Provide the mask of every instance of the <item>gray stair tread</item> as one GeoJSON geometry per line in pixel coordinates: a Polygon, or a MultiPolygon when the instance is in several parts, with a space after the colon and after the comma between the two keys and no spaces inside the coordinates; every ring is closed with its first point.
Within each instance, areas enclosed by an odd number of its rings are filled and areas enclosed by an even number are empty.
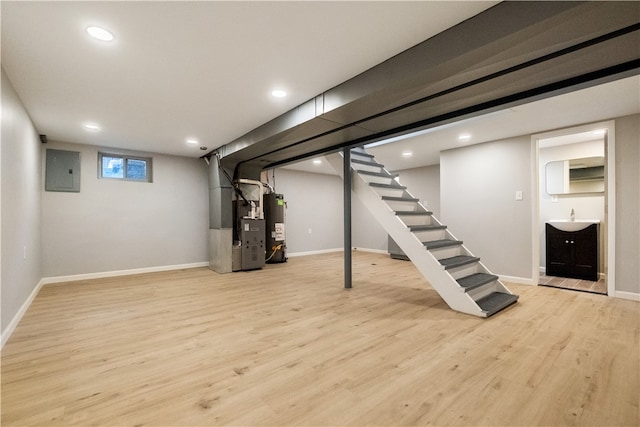
{"type": "Polygon", "coordinates": [[[506,293],[494,292],[476,301],[476,302],[483,312],[486,312],[488,317],[496,313],[514,303],[518,301],[518,296],[506,293]]]}
{"type": "Polygon", "coordinates": [[[447,226],[445,225],[411,225],[413,226],[409,226],[410,231],[414,232],[421,231],[443,230],[447,228],[447,226]]]}
{"type": "Polygon", "coordinates": [[[404,190],[408,187],[397,184],[388,184],[371,182],[370,184],[369,182],[369,186],[379,188],[392,189],[403,190],[404,190]]]}
{"type": "Polygon", "coordinates": [[[351,159],[352,164],[353,163],[370,166],[378,167],[382,168],[384,167],[383,165],[376,162],[372,162],[363,160],[355,159],[351,159]]]}
{"type": "Polygon", "coordinates": [[[399,216],[431,216],[433,213],[430,211],[395,211],[395,214],[399,216]]]}
{"type": "Polygon", "coordinates": [[[375,176],[389,178],[393,179],[399,176],[398,174],[392,174],[385,172],[375,172],[360,170],[358,170],[357,173],[363,175],[375,176]]]}
{"type": "Polygon", "coordinates": [[[420,200],[419,199],[407,197],[386,196],[382,196],[382,200],[388,201],[392,201],[411,202],[417,202],[420,200]]]}
{"type": "Polygon", "coordinates": [[[455,240],[447,239],[443,239],[441,240],[437,240],[425,242],[423,242],[427,249],[434,249],[460,245],[464,242],[455,240]]]}
{"type": "Polygon", "coordinates": [[[500,278],[496,275],[485,273],[475,273],[468,276],[457,279],[458,284],[466,290],[464,291],[468,291],[499,279],[500,278]]]}
{"type": "Polygon", "coordinates": [[[460,255],[452,257],[439,260],[440,264],[444,266],[446,270],[449,269],[465,265],[474,263],[480,260],[480,258],[470,256],[466,255],[460,255]]]}

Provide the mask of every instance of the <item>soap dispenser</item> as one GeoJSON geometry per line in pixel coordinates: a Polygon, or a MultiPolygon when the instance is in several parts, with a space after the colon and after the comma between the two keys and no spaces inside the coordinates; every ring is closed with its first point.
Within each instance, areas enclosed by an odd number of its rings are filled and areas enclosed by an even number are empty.
{"type": "Polygon", "coordinates": [[[571,221],[575,221],[575,212],[573,208],[572,208],[570,213],[570,217],[571,221]]]}

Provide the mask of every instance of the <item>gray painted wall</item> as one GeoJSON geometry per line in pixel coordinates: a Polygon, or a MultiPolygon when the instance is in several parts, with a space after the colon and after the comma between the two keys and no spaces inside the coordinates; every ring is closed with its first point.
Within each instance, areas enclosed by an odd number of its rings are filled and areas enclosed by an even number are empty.
{"type": "MultiPolygon", "coordinates": [[[[295,253],[343,248],[343,212],[342,181],[339,176],[305,172],[280,168],[275,170],[275,187],[276,193],[282,193],[287,203],[285,226],[287,253],[295,253]]],[[[273,173],[269,172],[270,182],[274,184],[271,178],[273,173]]]]}
{"type": "Polygon", "coordinates": [[[616,290],[625,292],[640,293],[640,231],[640,136],[640,114],[616,119],[616,244],[616,290]]]}
{"type": "Polygon", "coordinates": [[[378,251],[388,251],[388,235],[377,221],[356,195],[352,194],[352,243],[355,248],[366,249],[370,249],[378,251]]]}
{"type": "MultiPolygon", "coordinates": [[[[153,158],[153,183],[98,179],[98,147],[89,145],[49,142],[41,150],[49,148],[79,151],[81,158],[81,192],[77,193],[43,192],[43,276],[50,277],[186,264],[208,261],[208,180],[206,163],[200,159],[145,153],[134,153],[153,158]]],[[[110,153],[132,153],[124,150],[104,149],[110,153]]]]}
{"type": "Polygon", "coordinates": [[[532,256],[531,231],[532,209],[531,178],[531,139],[528,135],[514,138],[445,151],[441,152],[441,213],[442,221],[457,238],[464,241],[466,246],[477,256],[481,257],[484,264],[496,274],[525,278],[532,278],[531,260],[532,256]],[[514,193],[518,190],[523,191],[524,201],[516,201],[514,193]]]}
{"type": "MultiPolygon", "coordinates": [[[[284,194],[288,206],[286,220],[288,253],[294,253],[339,249],[343,249],[343,180],[335,175],[299,171],[281,168],[275,171],[276,191],[284,194]]],[[[387,235],[377,222],[355,195],[352,198],[352,247],[387,251],[387,235]]],[[[272,185],[272,171],[267,174],[272,185]]]]}
{"type": "Polygon", "coordinates": [[[1,323],[3,332],[41,279],[41,257],[42,235],[41,224],[42,214],[40,181],[41,173],[41,146],[38,133],[16,92],[2,69],[1,74],[2,93],[1,100],[2,105],[1,190],[1,265],[1,323]]]}
{"type": "Polygon", "coordinates": [[[399,180],[402,185],[406,186],[409,191],[432,211],[438,219],[441,213],[440,204],[440,165],[432,165],[428,166],[396,171],[399,175],[399,180]]]}

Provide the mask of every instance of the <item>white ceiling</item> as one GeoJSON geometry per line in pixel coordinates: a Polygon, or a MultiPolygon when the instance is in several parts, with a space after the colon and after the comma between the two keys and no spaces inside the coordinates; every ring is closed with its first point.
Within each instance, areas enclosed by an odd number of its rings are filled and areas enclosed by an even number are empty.
{"type": "MultiPolygon", "coordinates": [[[[595,122],[632,114],[640,113],[640,76],[636,76],[553,97],[478,117],[431,129],[424,133],[367,149],[389,170],[393,171],[431,165],[439,164],[440,152],[444,150],[517,136],[533,134],[595,122]],[[457,138],[462,134],[467,134],[472,137],[467,141],[461,141],[457,138]],[[403,152],[412,152],[412,157],[402,157],[403,152]]],[[[286,167],[290,169],[332,174],[336,173],[327,163],[315,164],[310,159],[286,167]]],[[[582,133],[580,141],[585,141],[594,138],[588,133],[582,133]]],[[[574,139],[565,137],[560,143],[579,142],[574,139]]]]}
{"type": "Polygon", "coordinates": [[[54,140],[196,157],[204,154],[198,147],[205,146],[209,150],[229,142],[297,105],[408,48],[484,10],[498,2],[336,2],[154,2],[51,2],[1,1],[2,66],[26,107],[38,131],[54,140]],[[115,40],[109,44],[92,39],[84,32],[88,25],[99,25],[113,32],[115,40]],[[290,95],[283,99],[274,99],[269,93],[276,88],[286,89],[290,95]],[[87,122],[98,123],[103,130],[89,133],[81,126],[87,122]],[[185,138],[198,138],[197,146],[186,144],[185,138]]]}

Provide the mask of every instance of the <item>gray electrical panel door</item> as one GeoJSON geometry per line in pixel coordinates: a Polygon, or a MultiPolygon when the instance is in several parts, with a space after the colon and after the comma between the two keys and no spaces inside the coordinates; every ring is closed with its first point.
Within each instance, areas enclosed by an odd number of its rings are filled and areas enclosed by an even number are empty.
{"type": "Polygon", "coordinates": [[[80,153],[71,151],[48,149],[46,151],[46,166],[45,191],[70,192],[80,192],[80,153]]]}

